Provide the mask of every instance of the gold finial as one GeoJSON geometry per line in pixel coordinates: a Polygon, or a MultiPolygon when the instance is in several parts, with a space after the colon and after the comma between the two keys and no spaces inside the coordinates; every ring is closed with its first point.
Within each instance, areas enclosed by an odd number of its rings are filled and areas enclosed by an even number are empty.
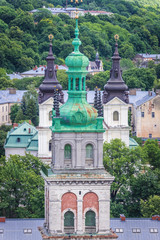
{"type": "MultiPolygon", "coordinates": [[[[75,3],[79,3],[79,0],[75,0],[75,3]]],[[[83,0],[80,0],[80,2],[83,2],[83,0]]],[[[74,0],[71,0],[72,3],[74,0]]]]}
{"type": "Polygon", "coordinates": [[[114,37],[116,41],[116,43],[119,39],[119,35],[117,33],[114,37]]]}
{"type": "Polygon", "coordinates": [[[78,19],[78,16],[79,12],[77,8],[75,9],[77,10],[73,12],[76,14],[75,18],[78,19]]]}
{"type": "Polygon", "coordinates": [[[51,33],[48,37],[50,42],[51,43],[53,39],[54,38],[52,34],[51,33]]]}

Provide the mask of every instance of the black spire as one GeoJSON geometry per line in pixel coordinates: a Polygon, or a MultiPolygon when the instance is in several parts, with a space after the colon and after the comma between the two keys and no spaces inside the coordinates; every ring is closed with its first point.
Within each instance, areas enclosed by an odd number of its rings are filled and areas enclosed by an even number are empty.
{"type": "Polygon", "coordinates": [[[95,91],[94,104],[94,108],[97,109],[98,109],[98,97],[97,99],[98,95],[97,92],[97,88],[96,86],[95,91]]]}
{"type": "Polygon", "coordinates": [[[55,97],[56,95],[55,100],[55,105],[56,117],[60,117],[59,104],[58,96],[59,97],[58,89],[56,89],[55,97]]]}
{"type": "Polygon", "coordinates": [[[98,117],[103,117],[103,108],[101,98],[101,92],[99,88],[98,99],[98,117]]]}
{"type": "MultiPolygon", "coordinates": [[[[59,94],[59,96],[62,91],[62,87],[59,83],[57,79],[57,71],[55,68],[54,62],[55,58],[53,55],[52,48],[52,42],[53,36],[51,35],[49,35],[50,45],[48,57],[46,59],[47,63],[47,67],[45,70],[45,77],[42,83],[39,88],[39,103],[42,103],[48,99],[48,98],[53,97],[54,93],[54,90],[58,89],[59,94]]],[[[59,100],[63,103],[63,98],[62,94],[59,100]]]]}
{"type": "Polygon", "coordinates": [[[104,86],[103,101],[104,104],[108,102],[115,97],[116,97],[120,98],[123,101],[127,103],[128,103],[128,91],[127,93],[128,88],[122,78],[122,71],[120,68],[120,61],[121,57],[119,56],[118,49],[118,45],[117,40],[118,42],[119,36],[117,35],[115,35],[116,44],[115,45],[115,50],[114,54],[112,58],[113,63],[112,64],[112,68],[110,72],[110,78],[106,85],[104,86]]]}

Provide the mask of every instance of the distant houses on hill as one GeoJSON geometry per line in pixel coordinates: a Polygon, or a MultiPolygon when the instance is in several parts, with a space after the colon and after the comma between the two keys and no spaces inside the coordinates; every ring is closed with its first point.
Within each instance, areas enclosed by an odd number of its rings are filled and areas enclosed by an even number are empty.
{"type": "MultiPolygon", "coordinates": [[[[63,13],[63,14],[67,14],[69,17],[74,18],[75,18],[76,15],[75,10],[76,12],[76,8],[45,8],[45,6],[42,8],[49,10],[53,15],[57,15],[63,13]]],[[[79,8],[78,7],[79,16],[84,16],[84,15],[89,13],[90,14],[94,16],[101,15],[105,15],[110,16],[114,14],[112,12],[100,11],[86,10],[79,8]]],[[[35,13],[41,10],[35,9],[29,12],[32,14],[35,13]]]]}
{"type": "Polygon", "coordinates": [[[144,53],[146,54],[142,53],[139,53],[138,55],[137,53],[133,60],[136,64],[137,66],[146,68],[147,66],[148,68],[148,62],[150,61],[154,61],[155,65],[156,64],[160,63],[160,54],[154,54],[144,53]]]}

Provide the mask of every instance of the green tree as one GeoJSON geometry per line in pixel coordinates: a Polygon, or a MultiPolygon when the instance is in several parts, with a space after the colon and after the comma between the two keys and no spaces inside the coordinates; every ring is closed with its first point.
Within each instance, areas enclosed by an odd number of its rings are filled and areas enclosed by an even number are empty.
{"type": "Polygon", "coordinates": [[[141,212],[143,217],[148,218],[149,218],[154,215],[159,215],[160,211],[160,196],[154,195],[155,196],[150,196],[148,200],[146,201],[141,200],[141,212]]]}
{"type": "Polygon", "coordinates": [[[0,168],[0,214],[7,217],[12,218],[14,217],[19,218],[40,218],[44,217],[44,185],[42,177],[40,175],[40,171],[42,163],[39,159],[29,154],[25,155],[27,156],[12,155],[5,163],[3,158],[1,161],[3,164],[0,168]]]}
{"type": "Polygon", "coordinates": [[[25,115],[24,117],[23,112],[21,108],[19,108],[19,109],[16,116],[15,121],[17,123],[18,123],[22,120],[25,120],[25,115]]]}
{"type": "Polygon", "coordinates": [[[115,179],[111,187],[111,198],[113,202],[114,200],[115,202],[117,193],[123,185],[127,184],[128,180],[135,174],[138,172],[141,166],[141,162],[142,154],[141,149],[138,147],[134,149],[130,149],[119,139],[115,139],[108,143],[104,143],[104,149],[103,147],[104,157],[104,164],[105,168],[109,173],[115,177],[115,179]]]}
{"type": "Polygon", "coordinates": [[[11,112],[9,113],[11,121],[12,121],[12,125],[15,121],[15,119],[20,108],[20,106],[21,105],[15,104],[11,106],[11,112]]]}
{"type": "Polygon", "coordinates": [[[157,140],[149,139],[145,142],[143,149],[144,154],[145,156],[146,162],[148,162],[155,170],[155,168],[159,168],[160,170],[160,150],[159,145],[157,140]]]}
{"type": "Polygon", "coordinates": [[[1,125],[0,128],[0,157],[5,155],[4,145],[7,134],[7,133],[11,128],[11,126],[1,125]]]}

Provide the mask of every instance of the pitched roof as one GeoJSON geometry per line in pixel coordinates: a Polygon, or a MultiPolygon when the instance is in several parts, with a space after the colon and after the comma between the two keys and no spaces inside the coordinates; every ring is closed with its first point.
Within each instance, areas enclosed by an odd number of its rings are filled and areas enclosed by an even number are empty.
{"type": "Polygon", "coordinates": [[[155,97],[156,95],[156,93],[152,91],[151,92],[151,97],[148,93],[148,91],[136,91],[136,95],[129,95],[129,103],[134,105],[135,106],[139,106],[151,99],[155,97]]]}
{"type": "Polygon", "coordinates": [[[29,140],[29,143],[26,150],[29,151],[38,151],[38,130],[33,137],[29,140]]]}
{"type": "Polygon", "coordinates": [[[160,54],[150,54],[138,53],[140,54],[136,54],[142,56],[144,58],[155,58],[156,60],[156,58],[159,59],[160,59],[160,54]]]}
{"type": "MultiPolygon", "coordinates": [[[[26,122],[21,123],[23,124],[18,124],[20,125],[16,128],[12,128],[10,132],[8,132],[5,145],[4,147],[7,148],[26,148],[28,147],[30,143],[32,138],[36,136],[34,135],[38,132],[36,128],[35,127],[31,125],[26,122]],[[18,139],[19,137],[19,141],[18,139]]],[[[33,144],[34,147],[36,147],[36,144],[33,144]]],[[[35,138],[32,140],[34,141],[37,139],[35,138]]],[[[38,143],[38,138],[37,141],[38,143]]],[[[38,148],[37,149],[38,151],[38,148]]]]}
{"type": "MultiPolygon", "coordinates": [[[[125,221],[122,221],[118,218],[112,218],[110,223],[113,231],[116,231],[116,229],[123,229],[123,232],[119,233],[115,232],[118,236],[118,240],[156,240],[160,239],[160,221],[156,220],[152,220],[149,218],[128,218],[127,217],[125,221]],[[150,229],[158,229],[158,233],[152,233],[151,234],[150,229]],[[133,229],[138,229],[136,228],[140,229],[140,233],[133,233],[133,229]]],[[[5,240],[3,239],[10,240],[41,240],[42,238],[37,228],[44,225],[44,219],[6,219],[6,223],[0,222],[0,229],[4,230],[3,234],[0,233],[0,240],[5,240]],[[24,231],[26,229],[31,229],[32,233],[25,234],[24,231]]]]}
{"type": "Polygon", "coordinates": [[[16,90],[16,93],[14,94],[10,94],[10,91],[8,90],[0,90],[0,104],[11,103],[17,103],[22,101],[23,94],[27,91],[25,90],[16,90]]]}

